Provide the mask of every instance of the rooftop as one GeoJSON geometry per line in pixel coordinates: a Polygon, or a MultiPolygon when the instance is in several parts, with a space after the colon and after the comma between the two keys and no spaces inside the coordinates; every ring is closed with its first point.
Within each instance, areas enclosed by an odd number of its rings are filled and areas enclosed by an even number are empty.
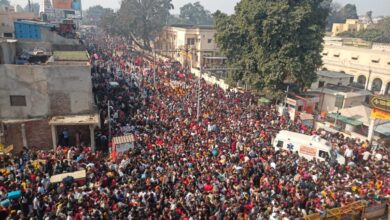
{"type": "Polygon", "coordinates": [[[212,25],[196,25],[180,24],[174,24],[169,26],[172,27],[183,28],[192,29],[214,29],[216,28],[212,25]]]}
{"type": "Polygon", "coordinates": [[[55,61],[88,61],[89,59],[88,55],[86,51],[54,51],[53,54],[55,61]]]}
{"type": "Polygon", "coordinates": [[[339,72],[331,71],[319,71],[318,70],[317,75],[325,77],[334,78],[350,78],[354,76],[351,75],[339,72]]]}
{"type": "Polygon", "coordinates": [[[64,116],[58,116],[52,117],[50,121],[49,120],[49,125],[99,125],[99,118],[98,114],[92,114],[90,115],[84,115],[64,116]]]}

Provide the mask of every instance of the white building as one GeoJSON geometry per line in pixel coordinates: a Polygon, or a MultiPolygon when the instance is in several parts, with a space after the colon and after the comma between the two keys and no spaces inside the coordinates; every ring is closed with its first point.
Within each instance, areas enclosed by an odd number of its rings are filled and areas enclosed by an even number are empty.
{"type": "Polygon", "coordinates": [[[221,63],[225,58],[221,56],[217,47],[214,36],[216,32],[215,28],[212,26],[207,26],[179,25],[165,26],[155,41],[155,49],[161,54],[177,60],[186,65],[198,68],[201,66],[209,66],[215,64],[221,63]]]}
{"type": "Polygon", "coordinates": [[[333,39],[328,38],[325,39],[324,48],[322,53],[323,59],[323,69],[338,72],[346,73],[354,76],[354,81],[360,84],[365,88],[376,94],[390,94],[390,45],[373,43],[358,41],[349,41],[338,38],[333,39]],[[354,46],[348,46],[350,45],[356,45],[354,46]]]}

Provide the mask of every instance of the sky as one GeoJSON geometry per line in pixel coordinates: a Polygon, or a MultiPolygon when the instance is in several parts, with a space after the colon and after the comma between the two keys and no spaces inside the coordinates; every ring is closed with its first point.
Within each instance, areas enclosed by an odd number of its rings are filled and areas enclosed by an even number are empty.
{"type": "MultiPolygon", "coordinates": [[[[381,15],[386,16],[390,16],[390,0],[333,0],[343,5],[349,3],[357,5],[357,10],[359,15],[364,15],[367,11],[372,10],[373,12],[373,16],[379,16],[381,15]]],[[[234,7],[239,0],[171,0],[175,8],[172,12],[174,14],[179,14],[180,7],[190,2],[195,3],[193,2],[199,1],[208,11],[214,12],[218,9],[226,13],[230,14],[234,12],[234,7]]],[[[109,7],[114,9],[118,9],[120,5],[120,0],[81,0],[84,10],[91,6],[98,5],[98,4],[104,7],[109,7]]],[[[25,7],[27,0],[10,0],[11,4],[19,4],[25,7]]],[[[31,0],[31,2],[39,3],[39,0],[31,0]]]]}

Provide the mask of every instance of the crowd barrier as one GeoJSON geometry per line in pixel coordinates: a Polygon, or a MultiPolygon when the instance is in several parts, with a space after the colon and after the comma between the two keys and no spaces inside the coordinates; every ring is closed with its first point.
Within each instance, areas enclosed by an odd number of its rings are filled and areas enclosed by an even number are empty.
{"type": "Polygon", "coordinates": [[[386,203],[378,205],[373,205],[369,206],[365,201],[357,201],[346,206],[338,208],[330,209],[326,210],[323,214],[317,213],[308,215],[303,218],[306,220],[342,220],[346,219],[355,220],[361,219],[370,220],[389,219],[390,203],[386,203]]]}

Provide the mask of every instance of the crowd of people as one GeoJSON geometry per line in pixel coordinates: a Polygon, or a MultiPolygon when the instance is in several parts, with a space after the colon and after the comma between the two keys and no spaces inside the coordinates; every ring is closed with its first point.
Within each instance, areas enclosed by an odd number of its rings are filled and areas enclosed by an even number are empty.
{"type": "Polygon", "coordinates": [[[275,106],[257,106],[254,94],[231,90],[225,91],[217,86],[201,81],[201,115],[197,121],[197,111],[198,80],[178,63],[157,59],[156,65],[141,54],[131,51],[125,38],[115,37],[89,36],[87,40],[91,56],[93,89],[96,104],[101,112],[101,129],[97,131],[97,152],[91,152],[88,147],[59,147],[57,151],[44,152],[24,150],[21,154],[4,159],[5,168],[0,171],[0,201],[7,200],[7,192],[21,190],[20,198],[9,200],[9,204],[0,203],[0,219],[64,219],[68,220],[97,219],[264,219],[300,219],[305,215],[318,212],[323,213],[327,209],[344,206],[358,200],[364,200],[371,204],[379,204],[388,200],[390,194],[388,168],[389,149],[373,151],[367,142],[327,133],[307,127],[299,121],[295,122],[277,112],[275,106]],[[272,145],[272,138],[282,129],[313,135],[320,135],[334,145],[341,154],[345,155],[348,163],[343,165],[303,159],[297,153],[286,151],[275,151],[272,145]],[[132,133],[136,141],[131,149],[114,159],[108,153],[110,136],[117,136],[132,133]],[[86,179],[80,183],[72,178],[58,183],[50,183],[52,175],[86,169],[86,179]]]}

